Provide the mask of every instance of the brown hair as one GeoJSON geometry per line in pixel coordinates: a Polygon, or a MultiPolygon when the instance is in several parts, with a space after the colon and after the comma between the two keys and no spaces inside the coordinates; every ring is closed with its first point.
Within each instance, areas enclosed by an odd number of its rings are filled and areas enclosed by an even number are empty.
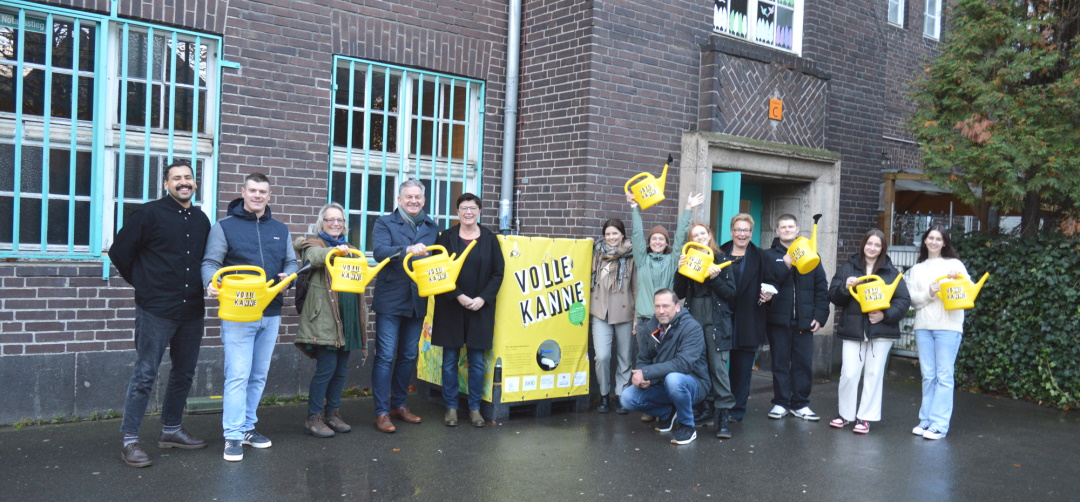
{"type": "Polygon", "coordinates": [[[698,222],[693,224],[688,231],[686,242],[696,242],[693,238],[693,230],[699,226],[705,228],[709,236],[708,247],[715,253],[722,253],[722,251],[717,244],[715,240],[715,237],[711,229],[703,223],[698,222]]]}
{"type": "Polygon", "coordinates": [[[880,240],[882,248],[877,261],[877,264],[883,263],[882,260],[887,254],[888,246],[888,242],[885,238],[883,231],[877,228],[871,228],[865,233],[860,242],[859,247],[859,259],[862,266],[865,270],[866,265],[865,254],[864,250],[869,238],[876,236],[880,240]]]}

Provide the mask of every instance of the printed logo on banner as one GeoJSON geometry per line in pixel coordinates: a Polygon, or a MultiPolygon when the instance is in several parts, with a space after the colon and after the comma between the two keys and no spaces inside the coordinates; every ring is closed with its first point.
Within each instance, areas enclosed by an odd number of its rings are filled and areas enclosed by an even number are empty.
{"type": "Polygon", "coordinates": [[[522,391],[533,391],[537,390],[537,376],[533,375],[523,377],[523,382],[522,391]]]}
{"type": "Polygon", "coordinates": [[[561,388],[565,388],[570,386],[570,373],[558,373],[557,387],[561,388]]]}
{"type": "Polygon", "coordinates": [[[540,389],[545,390],[554,388],[555,375],[550,374],[546,374],[540,376],[540,389]]]}
{"type": "Polygon", "coordinates": [[[520,377],[509,377],[505,379],[504,378],[503,387],[504,392],[519,392],[520,377]]]}

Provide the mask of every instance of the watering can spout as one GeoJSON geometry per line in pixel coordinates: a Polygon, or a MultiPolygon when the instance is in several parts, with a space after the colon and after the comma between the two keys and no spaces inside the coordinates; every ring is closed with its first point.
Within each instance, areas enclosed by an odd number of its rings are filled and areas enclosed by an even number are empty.
{"type": "Polygon", "coordinates": [[[666,183],[666,176],[670,165],[673,161],[673,157],[669,154],[667,161],[665,164],[661,174],[657,179],[657,184],[659,187],[661,193],[663,193],[665,189],[666,183]]]}
{"type": "Polygon", "coordinates": [[[982,287],[987,280],[990,274],[986,272],[977,283],[974,284],[973,289],[972,300],[976,299],[982,287]]]}
{"type": "Polygon", "coordinates": [[[890,297],[892,296],[896,289],[899,283],[903,276],[903,274],[897,274],[897,275],[893,282],[884,287],[890,297]]]}
{"type": "Polygon", "coordinates": [[[810,241],[810,246],[814,253],[818,253],[818,222],[822,216],[822,214],[815,214],[813,217],[813,222],[812,233],[810,241]]]}
{"type": "Polygon", "coordinates": [[[308,263],[295,272],[281,280],[278,284],[272,286],[273,280],[266,282],[267,287],[266,292],[267,298],[271,299],[277,296],[283,290],[294,280],[297,278],[298,274],[311,268],[311,264],[308,263]]]}
{"type": "Polygon", "coordinates": [[[452,264],[449,271],[450,276],[455,283],[464,263],[465,259],[471,250],[476,245],[476,240],[472,240],[460,256],[455,259],[455,255],[451,255],[450,259],[452,264]]]}

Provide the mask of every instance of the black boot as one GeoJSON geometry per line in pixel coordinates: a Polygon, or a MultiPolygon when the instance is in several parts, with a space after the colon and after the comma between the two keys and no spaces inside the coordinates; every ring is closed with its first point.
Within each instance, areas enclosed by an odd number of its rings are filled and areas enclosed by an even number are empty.
{"type": "Polygon", "coordinates": [[[601,396],[600,402],[597,408],[597,412],[602,413],[606,413],[610,411],[610,404],[609,397],[606,395],[601,396]]]}
{"type": "Polygon", "coordinates": [[[694,418],[696,426],[707,426],[713,419],[714,412],[713,403],[704,400],[699,406],[695,406],[695,416],[694,418]]]}
{"type": "Polygon", "coordinates": [[[716,419],[716,428],[715,437],[722,439],[727,439],[731,438],[731,433],[729,423],[729,409],[723,409],[718,411],[716,419]]]}

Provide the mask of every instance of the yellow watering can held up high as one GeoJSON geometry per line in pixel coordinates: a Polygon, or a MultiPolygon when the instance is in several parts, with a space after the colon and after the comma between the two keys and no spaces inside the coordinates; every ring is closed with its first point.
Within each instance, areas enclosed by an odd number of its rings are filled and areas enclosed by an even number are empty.
{"type": "Polygon", "coordinates": [[[949,281],[949,276],[944,276],[937,279],[933,282],[940,282],[940,289],[938,293],[944,304],[945,310],[971,309],[974,305],[974,301],[990,274],[987,271],[977,283],[972,283],[970,279],[961,274],[958,278],[949,281]],[[948,280],[946,283],[940,281],[948,280]]]}
{"type": "MultiPolygon", "coordinates": [[[[683,275],[702,284],[709,276],[708,267],[713,264],[714,256],[712,251],[709,247],[696,242],[691,241],[686,243],[683,247],[682,252],[687,258],[685,263],[679,267],[678,272],[683,275]],[[692,249],[695,247],[699,249],[692,249]]],[[[720,270],[732,264],[730,260],[718,265],[720,270]]]]}
{"type": "Polygon", "coordinates": [[[345,252],[334,248],[326,255],[325,264],[331,279],[331,289],[339,292],[364,293],[366,286],[375,275],[390,261],[389,257],[385,259],[374,267],[369,267],[367,259],[362,252],[354,249],[345,252]],[[348,254],[358,256],[355,258],[344,256],[348,254]]]}
{"type": "Polygon", "coordinates": [[[650,173],[641,173],[628,180],[624,185],[624,192],[631,192],[634,198],[642,211],[666,199],[664,193],[666,177],[669,166],[673,160],[670,154],[660,177],[656,178],[650,173]],[[634,183],[637,179],[642,179],[642,181],[634,183]]]}
{"type": "Polygon", "coordinates": [[[820,213],[813,216],[814,223],[812,229],[812,236],[809,240],[804,237],[800,237],[796,238],[786,253],[791,257],[793,265],[800,274],[807,274],[813,271],[817,267],[820,262],[820,258],[817,252],[817,239],[818,221],[822,216],[820,213]]]}
{"type": "Polygon", "coordinates": [[[874,311],[889,309],[891,298],[902,277],[899,273],[892,284],[888,284],[877,275],[868,275],[857,278],[857,283],[866,280],[870,282],[855,285],[848,288],[850,294],[861,306],[862,313],[866,313],[874,311]]]}
{"type": "Polygon", "coordinates": [[[419,259],[412,263],[412,269],[410,270],[410,259],[413,255],[409,253],[404,257],[403,266],[406,273],[417,284],[419,297],[427,297],[451,291],[456,288],[456,280],[460,272],[464,260],[476,243],[474,239],[455,261],[455,255],[449,254],[445,247],[439,245],[427,246],[428,251],[441,251],[441,254],[431,256],[419,259]]]}
{"type": "Polygon", "coordinates": [[[258,266],[241,265],[224,267],[218,270],[212,278],[211,283],[216,285],[218,290],[219,307],[218,316],[223,320],[238,322],[248,322],[261,320],[264,309],[290,282],[296,278],[299,271],[288,276],[274,286],[272,280],[267,281],[264,270],[258,266]],[[258,275],[229,272],[253,271],[258,275]],[[226,272],[231,274],[222,277],[226,272]],[[220,285],[217,285],[220,278],[220,285]]]}

